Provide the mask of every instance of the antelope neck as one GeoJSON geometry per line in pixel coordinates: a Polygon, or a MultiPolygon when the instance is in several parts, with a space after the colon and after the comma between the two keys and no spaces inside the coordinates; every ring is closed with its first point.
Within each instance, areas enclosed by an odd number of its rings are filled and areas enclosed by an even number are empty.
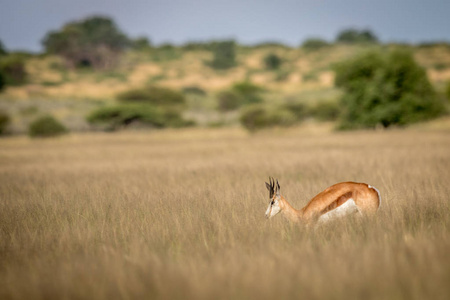
{"type": "Polygon", "coordinates": [[[281,197],[280,206],[282,215],[291,221],[295,222],[299,222],[302,216],[302,211],[300,210],[298,210],[291,206],[289,202],[282,196],[281,197]]]}

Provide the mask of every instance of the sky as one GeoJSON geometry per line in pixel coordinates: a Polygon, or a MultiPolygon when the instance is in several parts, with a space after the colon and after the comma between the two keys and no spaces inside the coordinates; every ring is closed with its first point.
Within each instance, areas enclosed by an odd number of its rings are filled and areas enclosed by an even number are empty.
{"type": "Polygon", "coordinates": [[[236,39],[239,43],[250,44],[271,41],[281,42],[293,46],[300,45],[305,38],[318,37],[332,41],[338,32],[346,28],[371,29],[384,43],[392,41],[414,43],[433,41],[450,41],[450,0],[277,0],[112,0],[0,0],[0,40],[8,51],[23,50],[37,52],[42,51],[41,41],[49,31],[60,29],[63,24],[94,15],[108,16],[114,19],[121,30],[131,37],[147,36],[155,44],[169,43],[180,44],[190,41],[205,41],[213,39],[236,39]]]}

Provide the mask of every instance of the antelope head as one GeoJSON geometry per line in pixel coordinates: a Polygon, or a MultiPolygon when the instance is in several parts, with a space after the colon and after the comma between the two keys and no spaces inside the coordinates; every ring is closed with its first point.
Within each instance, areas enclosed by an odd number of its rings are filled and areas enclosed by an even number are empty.
{"type": "Polygon", "coordinates": [[[274,216],[280,212],[281,211],[280,202],[281,198],[280,191],[280,186],[278,182],[278,180],[276,180],[276,184],[275,185],[275,180],[273,178],[269,177],[269,182],[271,183],[265,183],[267,188],[269,191],[269,196],[270,202],[265,214],[268,219],[274,216]]]}

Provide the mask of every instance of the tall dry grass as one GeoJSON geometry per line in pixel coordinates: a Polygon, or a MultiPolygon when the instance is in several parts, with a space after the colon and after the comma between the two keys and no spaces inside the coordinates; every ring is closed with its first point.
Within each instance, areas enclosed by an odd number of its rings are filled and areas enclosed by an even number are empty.
{"type": "Polygon", "coordinates": [[[250,136],[227,129],[200,133],[196,130],[178,132],[103,134],[65,137],[57,140],[32,140],[17,138],[0,140],[0,298],[5,299],[276,299],[450,299],[450,141],[448,132],[401,131],[344,133],[315,136],[305,134],[274,132],[250,136]],[[375,186],[382,192],[383,202],[377,217],[372,219],[351,218],[314,229],[291,224],[279,216],[268,221],[263,217],[269,198],[263,182],[269,175],[279,178],[283,195],[297,208],[306,204],[307,200],[331,184],[346,180],[363,181],[375,186]]]}

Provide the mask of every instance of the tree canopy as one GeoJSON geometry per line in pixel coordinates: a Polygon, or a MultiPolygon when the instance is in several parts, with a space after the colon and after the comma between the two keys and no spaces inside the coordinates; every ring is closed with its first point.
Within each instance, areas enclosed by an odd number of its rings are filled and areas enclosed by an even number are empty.
{"type": "Polygon", "coordinates": [[[43,40],[43,45],[48,53],[55,54],[63,56],[72,67],[83,66],[90,66],[101,69],[113,66],[118,56],[123,49],[129,45],[129,40],[125,34],[120,31],[112,19],[100,16],[94,16],[78,21],[72,22],[65,24],[61,30],[48,33],[43,40]]]}
{"type": "Polygon", "coordinates": [[[307,38],[302,44],[302,48],[303,48],[306,50],[316,50],[330,46],[330,44],[326,41],[320,38],[307,38]]]}
{"type": "Polygon", "coordinates": [[[7,52],[2,42],[1,41],[0,39],[0,56],[6,55],[7,53],[7,52]]]}
{"type": "Polygon", "coordinates": [[[272,70],[274,70],[279,69],[282,63],[282,59],[276,54],[274,53],[270,53],[264,57],[264,63],[267,69],[272,70]]]}
{"type": "Polygon", "coordinates": [[[228,69],[234,67],[236,64],[236,42],[233,40],[223,41],[217,42],[213,44],[213,53],[214,57],[211,63],[211,66],[216,69],[228,69]]]}
{"type": "Polygon", "coordinates": [[[0,61],[0,90],[6,85],[20,85],[25,83],[27,78],[27,74],[25,66],[25,60],[23,56],[19,53],[13,53],[7,55],[1,56],[0,61]]]}
{"type": "Polygon", "coordinates": [[[336,86],[343,88],[345,93],[340,101],[343,111],[341,128],[369,128],[381,124],[385,127],[392,125],[402,125],[429,119],[438,115],[443,111],[443,107],[426,75],[425,70],[416,63],[411,53],[403,50],[396,50],[385,54],[374,52],[368,53],[337,65],[335,82],[336,86]]]}
{"type": "Polygon", "coordinates": [[[378,42],[378,38],[376,36],[372,31],[368,30],[348,29],[346,29],[340,32],[339,32],[336,38],[337,42],[350,44],[355,43],[376,43],[378,42]]]}

